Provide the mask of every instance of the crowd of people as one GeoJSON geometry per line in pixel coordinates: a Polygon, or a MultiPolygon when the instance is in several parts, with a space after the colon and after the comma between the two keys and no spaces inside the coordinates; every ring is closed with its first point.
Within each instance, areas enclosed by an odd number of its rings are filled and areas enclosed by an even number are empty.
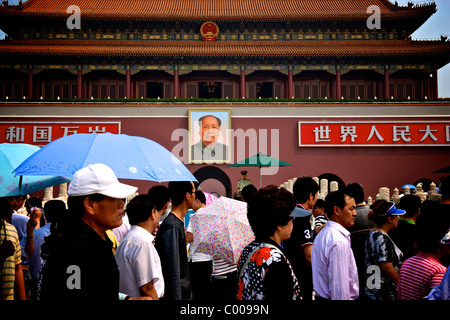
{"type": "Polygon", "coordinates": [[[404,195],[398,204],[378,199],[369,209],[364,203],[364,188],[358,183],[349,184],[345,189],[329,193],[324,200],[318,199],[319,185],[310,177],[301,177],[293,184],[293,192],[271,185],[258,190],[250,183],[242,183],[241,200],[247,202],[247,217],[256,239],[245,246],[237,264],[200,252],[190,252],[187,245],[196,240],[195,227],[190,224],[186,229],[184,221],[189,209],[199,216],[207,205],[204,193],[196,188],[194,182],[169,182],[168,187],[160,185],[151,188],[147,194],[136,195],[137,188],[120,182],[110,168],[102,164],[93,164],[76,172],[69,186],[67,206],[62,200],[49,200],[43,208],[38,198],[14,197],[0,198],[1,227],[0,234],[1,300],[40,300],[86,299],[107,300],[187,300],[210,301],[251,300],[422,300],[450,300],[450,276],[447,267],[450,261],[450,176],[443,179],[439,189],[443,199],[439,202],[425,201],[414,195],[404,195]],[[16,213],[25,200],[29,217],[16,213]]]}

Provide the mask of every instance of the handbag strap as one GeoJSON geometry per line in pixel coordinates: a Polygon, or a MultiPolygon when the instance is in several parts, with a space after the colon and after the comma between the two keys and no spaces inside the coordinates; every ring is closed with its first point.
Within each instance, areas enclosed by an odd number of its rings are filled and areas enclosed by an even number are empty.
{"type": "Polygon", "coordinates": [[[263,242],[260,244],[254,249],[252,251],[248,256],[244,264],[240,270],[238,280],[241,279],[242,275],[245,270],[247,266],[250,262],[253,255],[255,253],[259,250],[264,247],[268,247],[272,249],[274,249],[280,251],[276,246],[268,243],[263,242]]]}

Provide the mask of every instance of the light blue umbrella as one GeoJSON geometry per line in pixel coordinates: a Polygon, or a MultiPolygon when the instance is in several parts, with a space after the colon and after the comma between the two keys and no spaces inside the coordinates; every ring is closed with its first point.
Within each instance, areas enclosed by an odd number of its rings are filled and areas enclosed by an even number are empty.
{"type": "Polygon", "coordinates": [[[415,186],[411,184],[406,184],[402,186],[403,189],[407,187],[409,187],[412,191],[412,189],[416,189],[416,186],[415,186]]]}
{"type": "Polygon", "coordinates": [[[4,143],[0,145],[0,197],[14,196],[30,194],[44,189],[48,187],[64,183],[70,181],[70,178],[43,176],[24,176],[22,177],[14,176],[13,170],[23,161],[40,149],[39,147],[27,144],[16,144],[4,143]]]}
{"type": "Polygon", "coordinates": [[[102,134],[94,133],[90,134],[77,134],[66,136],[49,143],[18,166],[14,172],[18,175],[59,175],[71,177],[78,170],[91,164],[102,163],[110,167],[118,178],[126,179],[147,180],[160,182],[175,181],[197,181],[184,164],[169,151],[158,143],[146,138],[122,134],[100,133],[102,134]]]}

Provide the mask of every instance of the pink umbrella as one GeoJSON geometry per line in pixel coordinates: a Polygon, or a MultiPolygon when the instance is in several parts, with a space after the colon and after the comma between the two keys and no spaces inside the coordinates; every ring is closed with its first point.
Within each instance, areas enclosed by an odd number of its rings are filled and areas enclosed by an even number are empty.
{"type": "Polygon", "coordinates": [[[194,238],[194,247],[190,250],[197,252],[205,253],[210,255],[217,259],[223,259],[236,265],[245,246],[254,240],[254,235],[247,218],[247,203],[224,197],[220,198],[204,208],[199,213],[192,216],[192,222],[194,238]]]}

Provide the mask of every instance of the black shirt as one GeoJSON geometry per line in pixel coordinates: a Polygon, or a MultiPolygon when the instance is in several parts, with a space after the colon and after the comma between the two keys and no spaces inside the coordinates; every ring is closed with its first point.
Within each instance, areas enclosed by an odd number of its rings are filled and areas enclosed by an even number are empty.
{"type": "Polygon", "coordinates": [[[170,212],[161,225],[157,233],[155,241],[155,247],[160,257],[165,286],[164,299],[173,300],[191,300],[192,296],[188,266],[186,241],[184,227],[184,223],[170,212]]]}
{"type": "Polygon", "coordinates": [[[93,299],[100,300],[118,300],[119,286],[119,271],[112,250],[112,244],[107,236],[105,241],[96,232],[83,222],[79,221],[73,225],[56,240],[49,252],[48,259],[45,261],[41,271],[39,300],[93,299]]]}

